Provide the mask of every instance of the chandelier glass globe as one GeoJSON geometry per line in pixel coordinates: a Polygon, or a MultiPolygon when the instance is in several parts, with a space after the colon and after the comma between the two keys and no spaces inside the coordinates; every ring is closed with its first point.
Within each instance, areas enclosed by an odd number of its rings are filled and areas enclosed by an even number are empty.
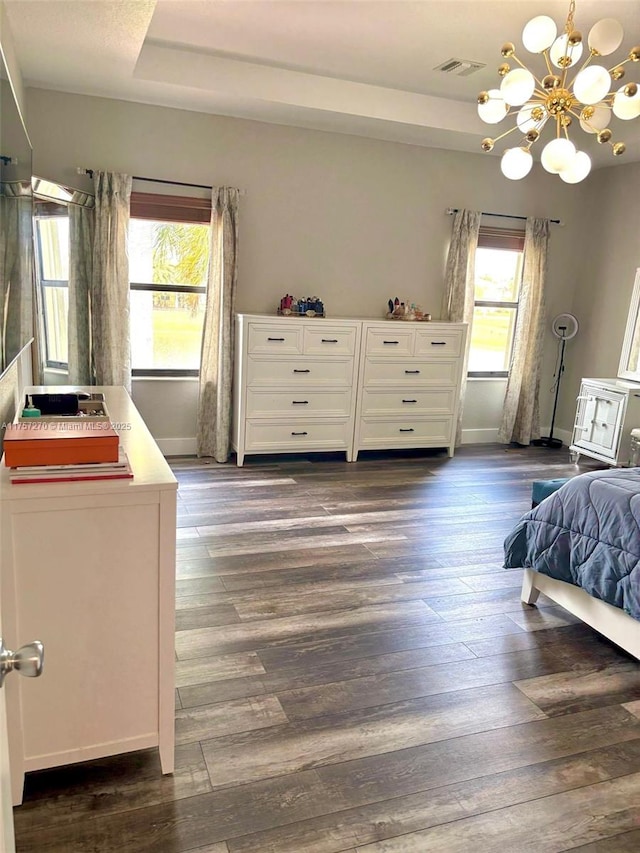
{"type": "Polygon", "coordinates": [[[563,70],[568,67],[575,67],[579,61],[583,52],[582,43],[570,44],[568,33],[557,38],[551,47],[549,54],[550,59],[554,66],[563,70]]]}
{"type": "Polygon", "coordinates": [[[553,19],[545,15],[541,15],[534,18],[527,23],[523,30],[522,39],[524,47],[531,53],[541,53],[549,48],[555,41],[557,34],[557,27],[553,19]]]}
{"type": "Polygon", "coordinates": [[[640,86],[635,86],[635,94],[633,94],[633,88],[629,89],[629,85],[624,85],[616,93],[614,97],[612,111],[615,116],[623,120],[630,120],[640,116],[640,86]]]}
{"type": "Polygon", "coordinates": [[[578,151],[567,168],[560,171],[559,174],[560,178],[567,183],[578,183],[588,176],[591,169],[591,158],[584,152],[578,151]]]}
{"type": "Polygon", "coordinates": [[[482,103],[478,103],[478,113],[481,119],[487,123],[492,124],[500,122],[506,115],[509,109],[502,96],[500,90],[496,89],[491,89],[486,93],[487,97],[486,101],[482,103]]]}
{"type": "Polygon", "coordinates": [[[549,142],[542,151],[541,162],[544,168],[550,173],[555,174],[569,168],[576,153],[575,145],[567,139],[561,138],[556,138],[549,142]]]}
{"type": "Polygon", "coordinates": [[[584,104],[591,105],[599,102],[606,96],[610,89],[611,83],[611,77],[608,71],[603,67],[596,65],[592,65],[580,71],[576,77],[574,82],[573,91],[576,98],[584,104]]]}
{"type": "Polygon", "coordinates": [[[511,71],[503,78],[500,89],[501,94],[505,102],[512,106],[521,105],[528,101],[535,89],[535,78],[528,70],[520,68],[511,71]]]}
{"type": "Polygon", "coordinates": [[[580,125],[583,131],[591,134],[595,134],[607,127],[611,121],[612,111],[611,107],[606,102],[602,101],[599,103],[587,106],[580,112],[580,125]]]}
{"type": "Polygon", "coordinates": [[[636,43],[625,55],[605,61],[603,57],[613,54],[620,48],[624,37],[622,26],[614,18],[604,18],[593,25],[585,39],[574,23],[576,0],[569,0],[569,12],[561,32],[549,15],[538,15],[527,22],[522,31],[522,43],[525,49],[538,57],[539,70],[530,70],[517,54],[515,45],[507,41],[501,48],[503,61],[499,66],[500,88],[482,92],[478,95],[478,114],[486,123],[497,124],[510,114],[514,119],[511,127],[494,138],[486,136],[480,145],[485,152],[493,151],[497,142],[512,132],[520,133],[520,141],[504,150],[501,160],[501,170],[506,177],[518,181],[531,171],[535,146],[541,149],[540,158],[543,168],[568,183],[578,183],[591,172],[591,158],[587,152],[576,150],[574,132],[587,134],[603,146],[609,145],[614,156],[623,155],[626,149],[624,142],[614,139],[615,128],[609,127],[613,118],[628,121],[640,117],[640,80],[628,79],[627,74],[640,63],[640,44],[636,43]]]}
{"type": "Polygon", "coordinates": [[[519,147],[508,149],[503,153],[501,160],[501,169],[506,178],[517,180],[524,178],[531,170],[533,163],[533,158],[530,152],[526,148],[519,147]]]}
{"type": "Polygon", "coordinates": [[[609,55],[618,49],[622,42],[624,35],[623,28],[617,20],[610,18],[599,20],[589,32],[588,41],[589,48],[598,54],[604,56],[609,55]]]}

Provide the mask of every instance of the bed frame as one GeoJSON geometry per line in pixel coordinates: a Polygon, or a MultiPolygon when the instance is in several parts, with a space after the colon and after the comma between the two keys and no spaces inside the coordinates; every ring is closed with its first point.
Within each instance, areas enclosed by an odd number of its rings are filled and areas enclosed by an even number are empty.
{"type": "Polygon", "coordinates": [[[522,601],[529,605],[534,605],[540,593],[545,595],[639,660],[640,660],[640,622],[620,609],[593,597],[579,587],[550,577],[525,567],[521,596],[522,601]]]}

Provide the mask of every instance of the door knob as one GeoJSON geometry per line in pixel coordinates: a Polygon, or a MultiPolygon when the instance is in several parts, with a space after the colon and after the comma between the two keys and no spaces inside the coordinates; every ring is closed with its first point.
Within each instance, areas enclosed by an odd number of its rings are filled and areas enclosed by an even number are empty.
{"type": "Polygon", "coordinates": [[[17,670],[22,675],[26,677],[37,677],[41,675],[43,669],[44,647],[40,641],[34,641],[21,647],[17,651],[13,652],[5,647],[3,639],[0,637],[0,687],[2,687],[5,676],[13,670],[17,670]]]}

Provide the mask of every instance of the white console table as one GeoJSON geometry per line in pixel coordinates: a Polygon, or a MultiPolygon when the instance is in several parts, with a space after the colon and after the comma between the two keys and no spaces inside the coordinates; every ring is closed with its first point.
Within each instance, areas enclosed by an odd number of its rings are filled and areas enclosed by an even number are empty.
{"type": "Polygon", "coordinates": [[[174,660],[176,499],[177,484],[174,476],[124,388],[33,387],[26,392],[102,391],[111,417],[135,474],[131,480],[11,485],[4,463],[0,475],[2,623],[5,637],[17,646],[38,638],[45,647],[44,670],[40,679],[9,678],[5,683],[13,796],[15,804],[21,803],[25,772],[158,746],[163,773],[174,772],[174,660]]]}

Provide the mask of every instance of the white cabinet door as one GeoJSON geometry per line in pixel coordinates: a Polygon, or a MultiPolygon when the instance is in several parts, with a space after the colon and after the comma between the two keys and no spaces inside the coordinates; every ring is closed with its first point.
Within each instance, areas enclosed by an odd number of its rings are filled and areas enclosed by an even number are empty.
{"type": "Polygon", "coordinates": [[[591,450],[610,457],[615,458],[624,415],[626,397],[613,391],[584,388],[580,396],[586,398],[580,419],[581,435],[576,437],[575,444],[586,450],[591,450]]]}
{"type": "MultiPolygon", "coordinates": [[[[6,853],[15,853],[15,846],[12,807],[11,782],[8,750],[8,742],[5,693],[4,688],[0,688],[0,795],[1,799],[0,822],[0,849],[6,853]]],[[[2,636],[1,611],[0,613],[0,636],[2,636]]]]}

